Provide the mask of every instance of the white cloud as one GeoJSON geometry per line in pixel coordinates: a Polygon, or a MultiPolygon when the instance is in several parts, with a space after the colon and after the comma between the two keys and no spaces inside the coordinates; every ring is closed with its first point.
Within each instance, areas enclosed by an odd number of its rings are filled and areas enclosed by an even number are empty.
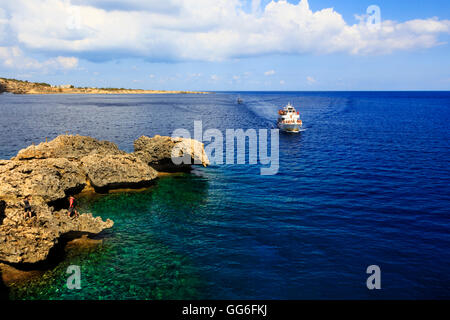
{"type": "Polygon", "coordinates": [[[215,74],[213,75],[211,75],[210,78],[211,81],[215,82],[219,80],[219,77],[215,74]]]}
{"type": "Polygon", "coordinates": [[[72,69],[78,66],[78,59],[74,57],[64,57],[60,56],[50,60],[53,61],[59,66],[63,69],[72,69]]]}
{"type": "Polygon", "coordinates": [[[283,85],[285,84],[285,81],[284,80],[280,80],[280,84],[283,85]]]}
{"type": "Polygon", "coordinates": [[[60,56],[42,61],[39,61],[35,59],[25,56],[21,49],[17,47],[0,47],[0,62],[4,67],[16,69],[31,70],[38,70],[47,71],[51,69],[56,70],[66,70],[76,68],[78,65],[78,59],[74,57],[66,57],[60,56]]]}
{"type": "Polygon", "coordinates": [[[271,70],[267,71],[263,74],[266,76],[270,76],[275,74],[276,73],[275,70],[271,70]]]}
{"type": "Polygon", "coordinates": [[[379,29],[369,28],[363,20],[353,25],[346,23],[342,16],[332,8],[315,11],[310,10],[308,0],[302,0],[295,5],[284,0],[272,2],[261,8],[261,1],[252,0],[252,13],[245,12],[240,0],[181,0],[159,1],[134,0],[125,3],[117,0],[15,0],[2,3],[4,13],[0,14],[0,30],[7,26],[17,42],[8,46],[18,46],[25,50],[34,50],[56,56],[63,52],[71,56],[96,60],[102,60],[126,57],[139,57],[154,61],[179,61],[192,60],[215,61],[250,56],[273,54],[322,54],[341,53],[365,55],[370,54],[387,54],[394,51],[433,47],[440,44],[439,34],[450,33],[450,20],[440,20],[436,18],[411,20],[405,22],[383,21],[379,29]]]}
{"type": "Polygon", "coordinates": [[[317,82],[317,81],[314,77],[310,76],[309,75],[306,79],[308,83],[309,84],[313,84],[317,82]]]}

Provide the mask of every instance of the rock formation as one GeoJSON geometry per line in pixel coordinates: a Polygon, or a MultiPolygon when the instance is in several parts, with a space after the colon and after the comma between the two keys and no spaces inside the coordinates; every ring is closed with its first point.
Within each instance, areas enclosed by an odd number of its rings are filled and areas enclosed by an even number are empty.
{"type": "Polygon", "coordinates": [[[51,141],[31,146],[20,151],[10,160],[0,160],[0,263],[31,264],[46,260],[51,250],[58,242],[61,237],[73,237],[85,234],[96,234],[114,225],[112,220],[103,221],[99,216],[95,218],[90,214],[83,214],[73,219],[67,217],[67,210],[58,210],[67,206],[67,196],[78,194],[87,186],[92,186],[96,192],[103,192],[117,188],[137,188],[148,186],[158,175],[157,169],[171,169],[168,171],[181,171],[191,168],[189,164],[175,165],[172,161],[172,154],[177,159],[184,157],[189,158],[195,164],[209,165],[209,162],[201,143],[196,140],[155,136],[154,138],[142,137],[135,141],[135,152],[131,154],[122,151],[113,143],[106,141],[100,141],[90,137],[64,135],[58,137],[51,141]],[[25,219],[23,205],[24,198],[31,195],[34,217],[25,219]]]}
{"type": "Polygon", "coordinates": [[[70,85],[60,86],[55,86],[45,83],[38,83],[13,79],[0,78],[0,93],[7,92],[14,94],[209,94],[209,92],[183,91],[173,91],[151,90],[116,88],[92,88],[88,87],[80,88],[74,87],[70,85]]]}
{"type": "Polygon", "coordinates": [[[50,207],[40,204],[33,206],[36,216],[26,220],[23,219],[23,208],[16,204],[7,207],[7,212],[8,220],[4,224],[0,226],[0,261],[11,263],[34,263],[43,261],[47,258],[50,251],[58,242],[61,236],[79,236],[86,233],[95,234],[113,226],[113,221],[110,220],[104,221],[99,217],[94,218],[91,214],[83,214],[79,217],[75,219],[67,217],[67,210],[61,210],[55,213],[50,207]]]}
{"type": "Polygon", "coordinates": [[[167,171],[167,172],[188,170],[191,168],[191,164],[199,164],[205,166],[209,165],[209,161],[204,149],[203,143],[192,139],[176,138],[156,135],[152,138],[144,136],[141,137],[134,142],[134,155],[156,170],[161,171],[167,171]]]}
{"type": "Polygon", "coordinates": [[[100,155],[117,155],[126,154],[124,151],[120,151],[116,144],[108,141],[100,141],[90,137],[82,136],[62,135],[49,142],[45,142],[41,143],[37,146],[33,145],[19,151],[16,157],[12,158],[12,160],[19,160],[42,159],[55,158],[80,159],[86,156],[95,154],[100,155]]]}
{"type": "Polygon", "coordinates": [[[123,155],[108,155],[104,156],[96,154],[81,158],[82,169],[86,172],[91,184],[96,190],[131,187],[143,187],[149,185],[153,180],[157,178],[158,174],[155,170],[134,156],[129,154],[123,155]]]}
{"type": "Polygon", "coordinates": [[[0,160],[0,199],[7,200],[16,201],[23,198],[28,195],[33,195],[35,201],[47,203],[63,199],[69,194],[75,194],[80,192],[86,185],[86,175],[77,164],[64,158],[57,158],[53,159],[49,159],[22,161],[13,161],[0,160]]]}

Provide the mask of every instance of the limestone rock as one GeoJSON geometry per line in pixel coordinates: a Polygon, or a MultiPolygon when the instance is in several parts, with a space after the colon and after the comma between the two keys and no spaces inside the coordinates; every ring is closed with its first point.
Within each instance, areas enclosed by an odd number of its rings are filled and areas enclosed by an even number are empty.
{"type": "Polygon", "coordinates": [[[36,201],[42,201],[46,203],[63,199],[69,194],[74,194],[80,192],[86,184],[86,176],[77,163],[72,162],[67,159],[60,158],[58,159],[48,159],[24,161],[4,160],[0,161],[0,199],[5,199],[16,200],[21,199],[28,195],[33,195],[36,201]]]}
{"type": "Polygon", "coordinates": [[[148,90],[137,89],[111,88],[97,88],[93,87],[87,88],[77,88],[70,85],[65,85],[61,87],[52,86],[46,83],[38,83],[13,79],[0,78],[0,93],[7,92],[14,94],[189,94],[208,94],[211,92],[185,91],[178,91],[148,90]]]}
{"type": "Polygon", "coordinates": [[[78,193],[90,183],[97,192],[115,188],[138,187],[149,185],[159,174],[154,170],[174,171],[189,170],[192,164],[208,165],[209,161],[204,151],[203,144],[196,140],[156,136],[152,138],[142,137],[135,141],[135,152],[131,154],[120,151],[114,143],[99,140],[89,137],[64,135],[44,143],[21,150],[16,157],[10,160],[0,160],[0,263],[36,263],[47,259],[50,251],[62,237],[78,237],[84,234],[97,234],[114,225],[112,220],[103,221],[99,216],[95,218],[90,214],[84,214],[77,218],[73,219],[67,217],[67,209],[55,211],[54,207],[67,207],[67,197],[78,193]],[[26,220],[24,216],[23,200],[28,195],[32,196],[31,206],[35,216],[26,220]],[[181,165],[172,162],[183,159],[186,163],[181,165]]]}
{"type": "Polygon", "coordinates": [[[178,138],[157,135],[152,138],[144,136],[141,137],[134,142],[134,155],[158,171],[176,171],[190,169],[192,164],[197,164],[205,166],[209,165],[209,161],[204,149],[204,144],[194,139],[178,138]]]}
{"type": "Polygon", "coordinates": [[[52,212],[51,208],[44,205],[35,206],[36,216],[26,220],[23,217],[23,210],[16,204],[9,205],[7,214],[10,219],[0,226],[0,261],[10,263],[35,263],[46,260],[50,251],[55,245],[60,237],[69,235],[78,236],[82,234],[97,234],[104,230],[113,226],[113,221],[110,220],[104,221],[99,217],[94,218],[91,214],[83,214],[79,217],[74,219],[67,217],[65,210],[57,212],[52,212]]]}
{"type": "Polygon", "coordinates": [[[92,185],[95,189],[106,189],[126,187],[143,187],[147,185],[157,178],[158,174],[155,170],[144,163],[133,155],[125,154],[127,155],[108,155],[104,156],[98,155],[92,155],[82,158],[81,161],[83,168],[87,175],[92,185]]]}
{"type": "Polygon", "coordinates": [[[85,136],[62,135],[49,142],[43,142],[36,146],[33,145],[21,150],[13,160],[24,160],[37,159],[58,158],[79,159],[92,154],[107,155],[112,155],[125,154],[125,152],[118,149],[117,145],[108,141],[100,141],[91,137],[85,136]]]}

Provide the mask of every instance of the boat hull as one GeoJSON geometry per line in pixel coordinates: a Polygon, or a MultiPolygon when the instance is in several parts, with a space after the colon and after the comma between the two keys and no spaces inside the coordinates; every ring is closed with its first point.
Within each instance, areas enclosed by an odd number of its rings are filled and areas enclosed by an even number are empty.
{"type": "Polygon", "coordinates": [[[286,124],[278,123],[278,127],[281,131],[290,132],[295,132],[293,133],[299,132],[302,126],[301,124],[286,124]]]}

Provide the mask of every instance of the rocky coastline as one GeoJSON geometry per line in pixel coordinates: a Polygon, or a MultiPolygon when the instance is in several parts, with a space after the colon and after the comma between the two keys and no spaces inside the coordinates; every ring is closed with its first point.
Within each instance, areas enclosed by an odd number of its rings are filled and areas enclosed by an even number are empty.
{"type": "Polygon", "coordinates": [[[33,145],[19,151],[17,155],[9,160],[0,160],[0,273],[23,266],[32,266],[46,261],[55,247],[64,239],[73,239],[98,234],[105,230],[113,227],[114,222],[109,219],[105,221],[88,213],[82,214],[77,218],[71,218],[67,216],[68,197],[88,189],[98,193],[105,193],[115,189],[128,188],[141,188],[150,186],[159,177],[159,171],[173,172],[190,170],[191,165],[175,165],[172,159],[177,157],[191,160],[192,164],[208,165],[209,161],[205,153],[203,143],[189,139],[155,136],[151,138],[143,136],[134,142],[135,150],[131,153],[123,152],[112,142],[98,140],[90,137],[74,135],[61,135],[51,141],[33,145]],[[23,200],[31,195],[34,217],[26,219],[24,215],[23,200]]]}
{"type": "Polygon", "coordinates": [[[114,88],[77,87],[71,86],[52,86],[46,83],[39,83],[12,79],[0,78],[0,94],[4,92],[14,94],[208,94],[211,92],[195,91],[187,91],[165,90],[150,90],[136,89],[114,88]]]}

